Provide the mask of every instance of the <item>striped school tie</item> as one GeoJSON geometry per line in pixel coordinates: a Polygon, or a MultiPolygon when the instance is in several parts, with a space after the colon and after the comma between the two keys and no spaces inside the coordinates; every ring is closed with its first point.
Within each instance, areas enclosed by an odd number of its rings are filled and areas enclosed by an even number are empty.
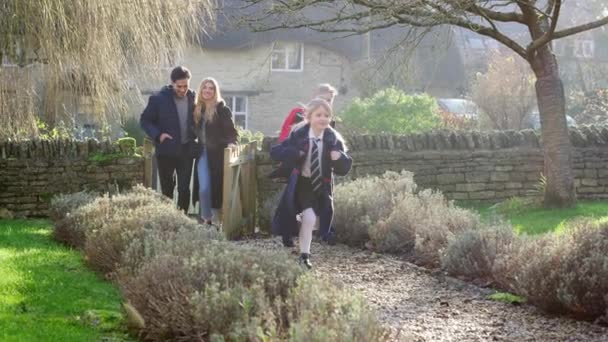
{"type": "Polygon", "coordinates": [[[317,145],[320,139],[313,139],[313,143],[311,153],[311,182],[313,189],[315,193],[321,193],[321,187],[322,183],[321,176],[320,163],[318,145],[317,145]]]}

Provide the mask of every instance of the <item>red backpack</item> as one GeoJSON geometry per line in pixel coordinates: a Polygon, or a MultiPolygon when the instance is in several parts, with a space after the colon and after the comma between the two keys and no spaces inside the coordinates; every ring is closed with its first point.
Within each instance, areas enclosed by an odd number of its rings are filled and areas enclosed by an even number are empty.
{"type": "Polygon", "coordinates": [[[289,135],[293,126],[303,120],[304,109],[300,107],[295,107],[297,108],[293,108],[285,119],[282,126],[278,141],[280,143],[284,141],[289,135]]]}

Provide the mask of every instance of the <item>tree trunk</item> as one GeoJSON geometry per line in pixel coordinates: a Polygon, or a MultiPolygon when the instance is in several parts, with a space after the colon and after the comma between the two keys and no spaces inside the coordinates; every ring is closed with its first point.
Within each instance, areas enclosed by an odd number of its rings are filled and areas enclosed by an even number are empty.
{"type": "Polygon", "coordinates": [[[536,86],[536,91],[540,115],[542,138],[542,146],[544,154],[544,174],[547,179],[544,196],[544,206],[549,207],[570,207],[575,205],[576,198],[572,168],[572,154],[565,112],[565,95],[563,85],[559,73],[556,59],[548,47],[541,47],[533,58],[532,67],[537,77],[536,86]]]}

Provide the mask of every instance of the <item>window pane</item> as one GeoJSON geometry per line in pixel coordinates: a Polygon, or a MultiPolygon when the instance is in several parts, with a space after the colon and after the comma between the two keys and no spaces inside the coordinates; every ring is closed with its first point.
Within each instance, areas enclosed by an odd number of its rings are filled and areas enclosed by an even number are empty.
{"type": "Polygon", "coordinates": [[[291,44],[287,50],[288,54],[288,57],[289,69],[296,70],[297,70],[301,69],[302,63],[302,56],[301,52],[302,52],[301,44],[291,44]]]}
{"type": "Polygon", "coordinates": [[[284,69],[286,68],[285,61],[285,52],[286,51],[283,50],[279,51],[273,51],[271,58],[272,68],[273,69],[284,69]]]}
{"type": "Polygon", "coordinates": [[[235,120],[235,124],[243,128],[247,128],[246,125],[246,115],[239,114],[235,114],[234,118],[235,120]]]}
{"type": "Polygon", "coordinates": [[[240,96],[238,96],[234,98],[235,100],[233,111],[236,112],[246,112],[246,109],[245,98],[240,96]]]}

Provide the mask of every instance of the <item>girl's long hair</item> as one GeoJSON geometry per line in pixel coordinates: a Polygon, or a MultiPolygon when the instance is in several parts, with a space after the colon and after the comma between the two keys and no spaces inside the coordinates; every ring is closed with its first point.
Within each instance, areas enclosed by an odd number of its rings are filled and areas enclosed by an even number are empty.
{"type": "Polygon", "coordinates": [[[211,77],[207,77],[201,81],[196,96],[194,111],[193,110],[194,121],[197,126],[203,118],[207,122],[213,122],[215,119],[217,110],[217,106],[220,102],[224,102],[220,90],[217,80],[211,77]],[[202,93],[204,85],[210,83],[211,83],[215,89],[215,94],[212,106],[206,106],[205,102],[202,99],[202,93]]]}
{"type": "MultiPolygon", "coordinates": [[[[304,115],[305,119],[297,124],[292,128],[292,132],[295,131],[309,123],[309,116],[316,110],[320,107],[322,107],[329,113],[330,117],[333,117],[333,111],[332,107],[328,101],[318,97],[311,100],[304,108],[305,110],[304,115]]],[[[336,137],[342,144],[345,152],[348,151],[343,136],[337,131],[330,126],[328,128],[334,133],[336,137]]]]}

